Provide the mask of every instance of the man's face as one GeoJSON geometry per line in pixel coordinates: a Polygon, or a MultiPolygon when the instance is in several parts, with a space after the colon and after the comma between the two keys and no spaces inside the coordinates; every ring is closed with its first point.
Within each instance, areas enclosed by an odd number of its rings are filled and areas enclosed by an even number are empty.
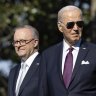
{"type": "Polygon", "coordinates": [[[15,31],[14,38],[14,42],[15,46],[14,44],[15,50],[17,54],[20,58],[25,60],[33,53],[34,53],[36,45],[37,40],[36,42],[35,39],[36,38],[33,38],[31,30],[24,28],[20,28],[22,29],[18,29],[15,31]],[[21,43],[21,44],[20,45],[20,43],[21,43]]]}
{"type": "Polygon", "coordinates": [[[82,27],[83,24],[81,15],[79,11],[72,11],[70,12],[66,12],[66,14],[65,14],[63,19],[62,17],[62,19],[59,26],[58,26],[60,31],[63,33],[65,41],[70,44],[73,45],[74,44],[79,40],[80,40],[82,33],[83,25],[82,27]]]}

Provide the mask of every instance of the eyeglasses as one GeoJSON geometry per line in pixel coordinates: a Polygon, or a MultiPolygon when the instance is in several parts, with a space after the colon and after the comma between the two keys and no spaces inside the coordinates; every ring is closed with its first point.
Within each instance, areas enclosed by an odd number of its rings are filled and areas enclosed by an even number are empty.
{"type": "Polygon", "coordinates": [[[33,40],[35,39],[28,40],[20,39],[22,40],[17,40],[12,42],[13,47],[14,46],[18,46],[19,43],[21,45],[24,46],[29,43],[33,40]]]}
{"type": "Polygon", "coordinates": [[[67,22],[66,27],[69,29],[73,28],[75,24],[80,28],[82,28],[84,26],[84,22],[82,21],[78,21],[76,22],[67,22]]]}

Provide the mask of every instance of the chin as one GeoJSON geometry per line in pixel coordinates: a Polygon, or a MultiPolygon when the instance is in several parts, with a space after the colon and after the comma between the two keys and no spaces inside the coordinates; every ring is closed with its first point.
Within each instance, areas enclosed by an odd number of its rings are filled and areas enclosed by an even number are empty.
{"type": "Polygon", "coordinates": [[[24,54],[18,54],[19,57],[24,57],[26,55],[24,54]]]}
{"type": "Polygon", "coordinates": [[[76,41],[80,40],[80,37],[76,37],[71,40],[76,41]]]}
{"type": "Polygon", "coordinates": [[[79,39],[73,39],[75,40],[71,40],[71,44],[73,45],[76,44],[77,41],[78,43],[79,39]]]}

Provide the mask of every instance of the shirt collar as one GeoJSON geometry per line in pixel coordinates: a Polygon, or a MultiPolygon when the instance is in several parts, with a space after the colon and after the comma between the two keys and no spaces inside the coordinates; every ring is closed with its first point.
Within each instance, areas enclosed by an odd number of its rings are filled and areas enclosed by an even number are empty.
{"type": "MultiPolygon", "coordinates": [[[[35,58],[39,53],[40,52],[36,52],[30,56],[24,63],[29,67],[30,67],[33,62],[35,58]]],[[[22,64],[22,63],[21,62],[21,64],[22,64]]]]}
{"type": "MultiPolygon", "coordinates": [[[[63,40],[63,47],[64,51],[69,51],[67,50],[71,47],[68,45],[68,42],[67,44],[65,40],[63,40]]],[[[79,50],[80,45],[81,41],[81,39],[73,46],[72,46],[75,50],[79,50]]]]}

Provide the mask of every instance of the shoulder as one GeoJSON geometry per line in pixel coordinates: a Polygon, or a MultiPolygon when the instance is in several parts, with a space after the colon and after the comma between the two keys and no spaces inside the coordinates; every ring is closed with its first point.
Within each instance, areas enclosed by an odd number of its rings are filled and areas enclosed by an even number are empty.
{"type": "Polygon", "coordinates": [[[35,57],[34,61],[39,62],[40,62],[41,57],[41,53],[40,53],[35,57]]]}
{"type": "Polygon", "coordinates": [[[53,52],[57,52],[56,51],[61,49],[63,46],[63,42],[60,42],[56,44],[49,47],[42,52],[44,53],[48,52],[47,53],[53,52]]]}
{"type": "Polygon", "coordinates": [[[63,42],[61,42],[56,44],[52,46],[51,46],[43,51],[42,54],[42,58],[51,59],[49,58],[53,59],[51,58],[56,58],[56,56],[60,56],[58,55],[62,54],[63,44],[63,42]]]}
{"type": "Polygon", "coordinates": [[[17,67],[19,64],[11,68],[9,75],[9,78],[8,78],[11,82],[11,78],[12,80],[14,76],[16,71],[17,67]]]}
{"type": "Polygon", "coordinates": [[[85,42],[84,45],[85,46],[89,49],[91,49],[92,51],[92,49],[96,50],[96,44],[89,42],[85,42]]]}
{"type": "Polygon", "coordinates": [[[91,55],[95,55],[96,53],[96,44],[89,42],[83,42],[81,46],[81,49],[87,49],[89,54],[91,55]]]}
{"type": "Polygon", "coordinates": [[[18,64],[16,65],[14,65],[11,69],[9,75],[14,73],[16,69],[21,65],[18,64]]]}

